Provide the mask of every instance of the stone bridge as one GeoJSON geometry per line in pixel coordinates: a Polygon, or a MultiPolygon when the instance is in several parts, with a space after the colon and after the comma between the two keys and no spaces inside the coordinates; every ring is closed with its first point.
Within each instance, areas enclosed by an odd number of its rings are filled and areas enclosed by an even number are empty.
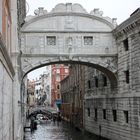
{"type": "Polygon", "coordinates": [[[29,109],[29,117],[33,115],[40,114],[47,114],[45,115],[50,116],[54,113],[57,113],[57,110],[53,109],[55,108],[41,106],[35,106],[37,107],[33,107],[29,109]]]}
{"type": "Polygon", "coordinates": [[[116,71],[117,73],[117,48],[115,43],[115,39],[111,31],[116,27],[115,19],[111,19],[108,17],[103,17],[103,12],[98,9],[94,9],[89,14],[81,5],[77,4],[65,3],[67,4],[59,4],[50,12],[48,12],[42,8],[35,10],[35,16],[28,16],[26,19],[21,31],[21,62],[22,68],[24,75],[37,68],[55,63],[73,63],[82,64],[86,65],[91,66],[103,72],[107,75],[111,82],[110,82],[112,87],[116,86],[117,84],[116,71]]]}

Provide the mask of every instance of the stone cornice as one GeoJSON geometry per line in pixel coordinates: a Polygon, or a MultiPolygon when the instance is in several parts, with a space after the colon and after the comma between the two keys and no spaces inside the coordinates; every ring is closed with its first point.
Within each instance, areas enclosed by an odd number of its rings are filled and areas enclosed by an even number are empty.
{"type": "Polygon", "coordinates": [[[63,30],[65,31],[61,31],[53,30],[54,31],[50,30],[45,30],[47,31],[43,30],[45,31],[39,30],[41,31],[37,30],[31,30],[29,31],[21,31],[21,33],[55,33],[53,34],[59,33],[57,34],[64,33],[80,33],[84,34],[91,33],[109,33],[109,34],[113,32],[111,31],[112,32],[108,31],[67,31],[63,30]]]}
{"type": "Polygon", "coordinates": [[[15,72],[10,58],[8,54],[5,46],[2,38],[2,36],[0,33],[0,50],[3,56],[10,71],[12,76],[16,75],[15,74],[15,72]]]}
{"type": "Polygon", "coordinates": [[[115,38],[118,38],[128,33],[129,32],[130,32],[135,29],[135,28],[140,27],[140,9],[138,12],[132,15],[125,21],[118,26],[113,30],[113,34],[117,37],[115,38]]]}
{"type": "Polygon", "coordinates": [[[24,31],[24,28],[30,24],[37,21],[41,19],[52,17],[59,16],[77,16],[90,18],[95,19],[107,24],[112,30],[115,28],[113,24],[113,23],[110,22],[103,17],[100,17],[93,15],[82,13],[66,12],[68,13],[59,12],[61,13],[51,13],[40,16],[33,17],[33,18],[24,24],[21,30],[24,31]]]}

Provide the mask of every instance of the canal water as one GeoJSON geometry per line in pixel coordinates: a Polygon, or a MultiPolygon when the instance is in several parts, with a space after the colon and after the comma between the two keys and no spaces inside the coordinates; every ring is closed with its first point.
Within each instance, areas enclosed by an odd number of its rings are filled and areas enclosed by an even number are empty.
{"type": "Polygon", "coordinates": [[[100,138],[96,136],[90,135],[92,134],[83,133],[70,125],[69,123],[65,122],[58,122],[60,123],[55,122],[55,123],[51,121],[50,121],[42,124],[38,124],[37,128],[38,129],[33,132],[27,131],[25,132],[25,136],[24,140],[105,140],[101,138],[100,138]]]}

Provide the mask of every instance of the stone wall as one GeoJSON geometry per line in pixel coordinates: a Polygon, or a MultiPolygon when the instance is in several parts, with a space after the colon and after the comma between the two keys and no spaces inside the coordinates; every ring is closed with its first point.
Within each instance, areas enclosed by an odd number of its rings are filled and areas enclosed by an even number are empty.
{"type": "Polygon", "coordinates": [[[124,22],[120,25],[113,31],[115,36],[118,49],[118,70],[117,74],[118,80],[118,89],[115,93],[110,92],[106,95],[101,95],[100,97],[100,92],[98,92],[98,96],[94,96],[89,98],[86,98],[85,103],[85,129],[95,134],[114,140],[139,140],[140,136],[140,93],[140,72],[139,68],[140,64],[140,10],[136,10],[138,11],[131,15],[129,19],[124,22]],[[89,113],[90,110],[90,115],[89,113]]]}
{"type": "Polygon", "coordinates": [[[138,140],[140,136],[139,132],[140,126],[140,119],[139,115],[140,105],[140,98],[135,98],[129,97],[131,98],[124,97],[126,98],[104,98],[90,99],[86,100],[85,109],[85,119],[86,117],[85,125],[85,129],[90,132],[113,140],[119,140],[117,139],[126,140],[130,140],[134,139],[138,140]],[[116,116],[116,121],[114,121],[113,112],[113,110],[116,110],[117,115],[116,116]],[[88,108],[90,108],[91,112],[90,116],[88,116],[88,108]],[[104,118],[104,114],[103,110],[106,110],[106,118],[104,118]],[[97,109],[97,119],[95,116],[95,109],[97,109]],[[128,119],[126,115],[126,113],[128,110],[128,119]]]}
{"type": "Polygon", "coordinates": [[[12,82],[13,82],[11,77],[9,75],[7,71],[1,61],[0,62],[0,70],[1,74],[0,79],[0,140],[5,139],[3,140],[8,140],[12,139],[13,123],[12,125],[13,117],[13,113],[12,96],[12,82]]]}
{"type": "Polygon", "coordinates": [[[65,79],[61,81],[61,87],[62,105],[62,113],[63,117],[70,121],[74,126],[80,129],[83,129],[83,106],[84,88],[84,72],[85,66],[81,65],[74,65],[74,64],[70,66],[69,72],[69,76],[65,78],[65,79]]]}
{"type": "Polygon", "coordinates": [[[2,41],[1,35],[0,37],[0,75],[1,73],[0,80],[0,140],[4,139],[5,140],[13,140],[13,79],[14,71],[12,66],[10,62],[10,58],[8,57],[8,53],[6,53],[6,50],[2,41]]]}

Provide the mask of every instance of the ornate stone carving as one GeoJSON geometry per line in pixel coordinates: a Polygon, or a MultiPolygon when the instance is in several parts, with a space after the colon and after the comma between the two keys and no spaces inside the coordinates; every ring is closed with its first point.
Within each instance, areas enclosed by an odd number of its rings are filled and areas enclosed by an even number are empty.
{"type": "Polygon", "coordinates": [[[72,37],[68,37],[66,41],[68,46],[72,46],[73,44],[73,38],[72,37]]]}
{"type": "Polygon", "coordinates": [[[34,11],[34,14],[38,16],[40,16],[46,14],[47,14],[47,10],[43,10],[45,9],[43,7],[39,7],[38,9],[34,11]]]}

